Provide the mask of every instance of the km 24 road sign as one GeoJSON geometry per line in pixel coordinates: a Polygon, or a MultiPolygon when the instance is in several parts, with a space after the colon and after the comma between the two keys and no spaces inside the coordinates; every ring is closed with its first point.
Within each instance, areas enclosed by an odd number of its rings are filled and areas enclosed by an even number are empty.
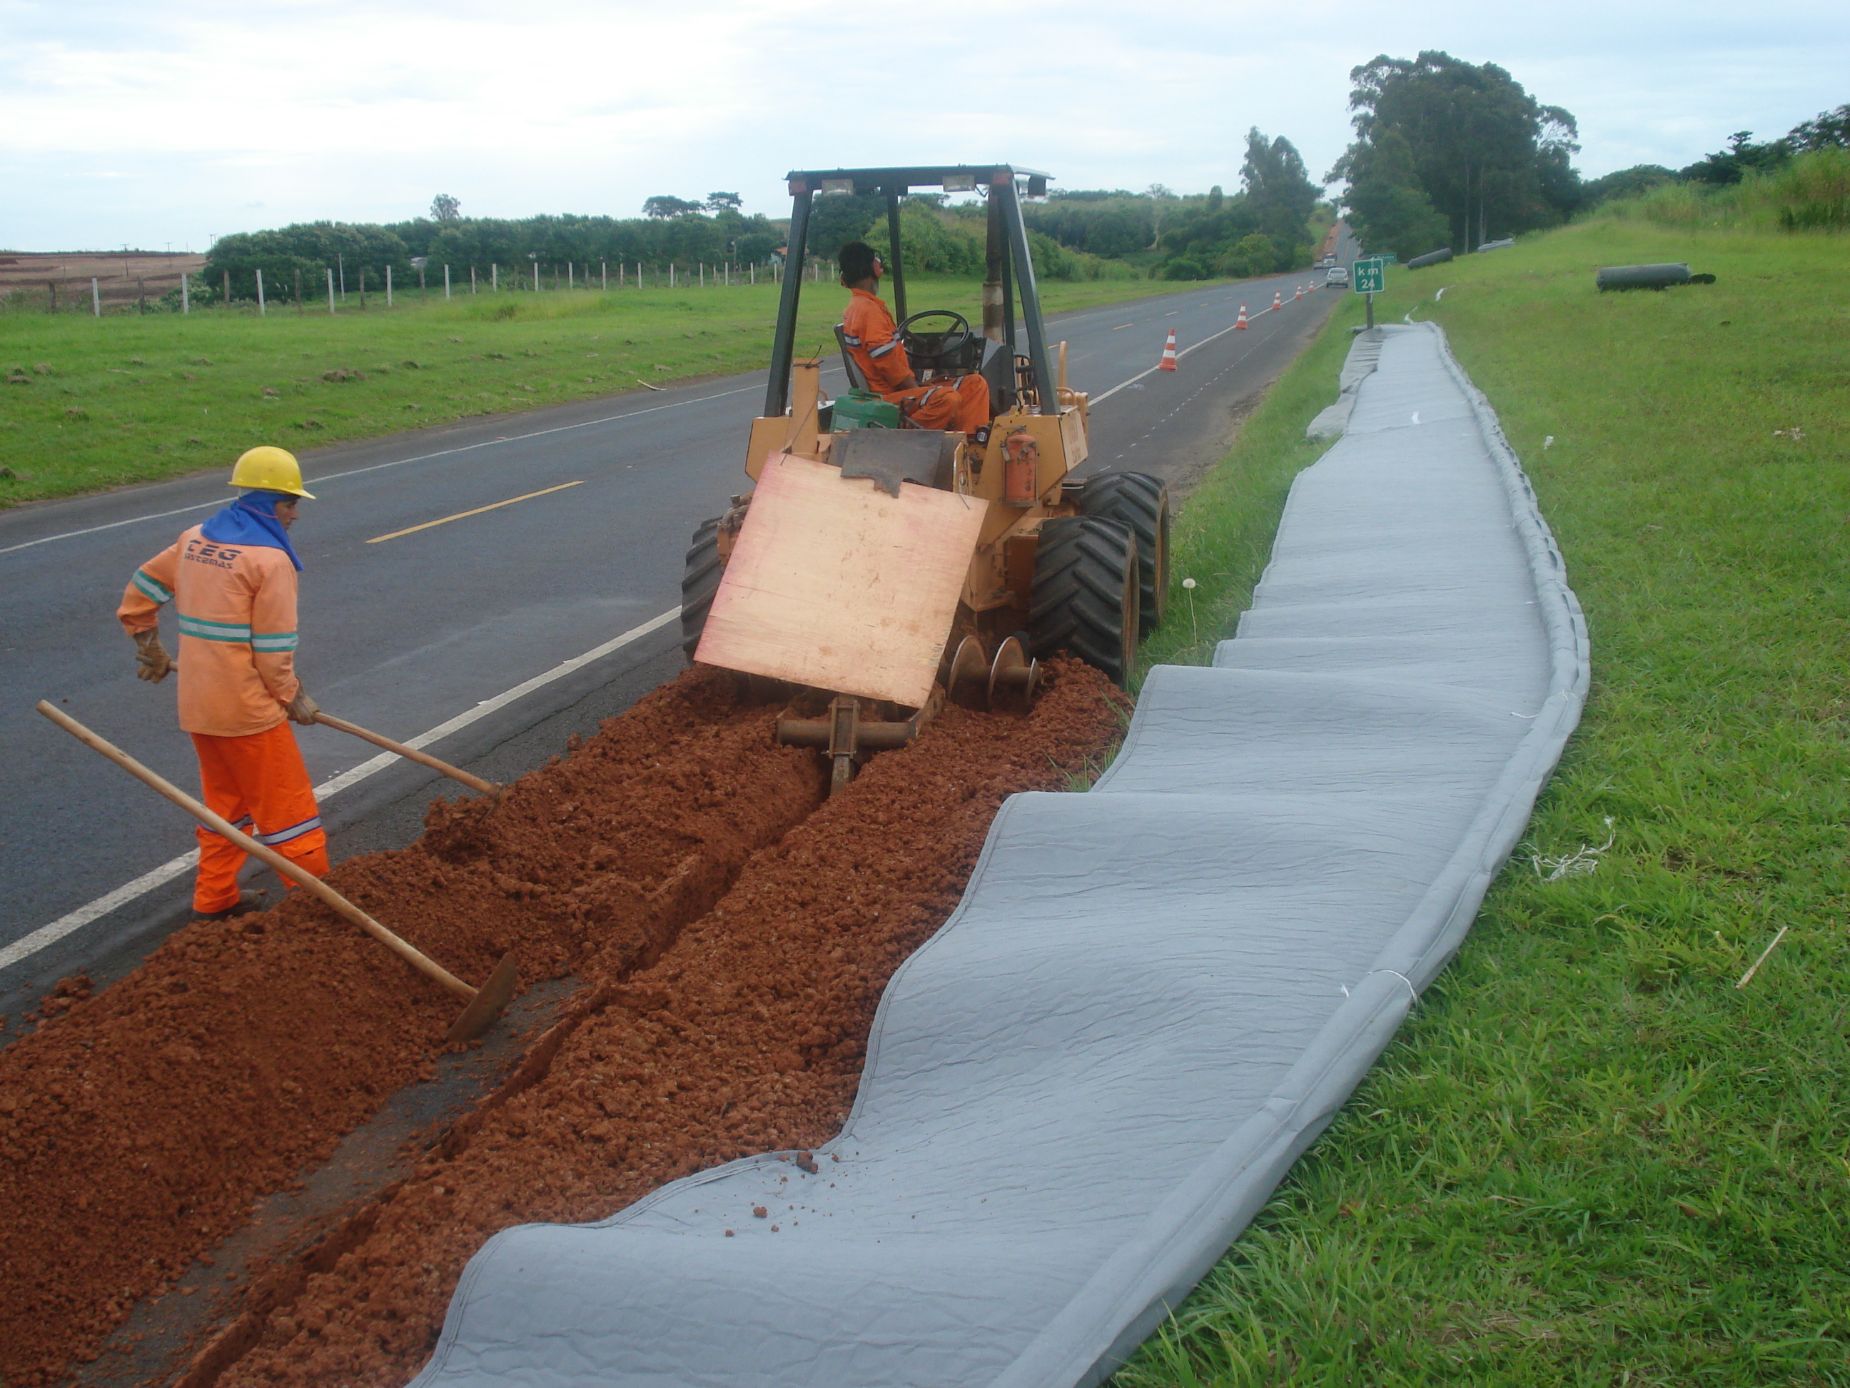
{"type": "Polygon", "coordinates": [[[1385,261],[1377,257],[1362,259],[1354,262],[1352,273],[1352,292],[1366,294],[1383,292],[1385,283],[1385,261]]]}

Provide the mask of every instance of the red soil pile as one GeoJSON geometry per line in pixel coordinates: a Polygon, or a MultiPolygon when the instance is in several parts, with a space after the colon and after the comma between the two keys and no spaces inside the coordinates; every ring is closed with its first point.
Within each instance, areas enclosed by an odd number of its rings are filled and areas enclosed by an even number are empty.
{"type": "MultiPolygon", "coordinates": [[[[396,1090],[429,1074],[458,1002],[316,901],[295,893],[269,913],[182,928],[128,977],[92,998],[81,980],[50,1000],[41,1028],[0,1053],[0,1381],[18,1387],[64,1381],[139,1300],[156,1294],[245,1221],[258,1198],[291,1187],[396,1090]]],[[[693,671],[640,702],[565,759],[522,779],[500,800],[437,804],[413,848],[343,862],[329,878],[338,890],[462,978],[479,982],[505,950],[516,951],[524,981],[569,974],[592,952],[614,972],[651,960],[681,926],[718,899],[754,850],[777,840],[821,803],[826,779],[814,753],[773,745],[771,707],[737,705],[728,679],[693,671]]]]}
{"type": "Polygon", "coordinates": [[[912,748],[882,756],[778,843],[755,852],[726,895],[649,965],[636,970],[621,947],[591,955],[582,972],[597,985],[535,1052],[541,1059],[478,1109],[391,1194],[360,1213],[317,1272],[273,1278],[265,1302],[198,1362],[188,1384],[398,1384],[426,1362],[464,1263],[488,1235],[522,1221],[586,1221],[610,1215],[666,1181],[750,1152],[815,1147],[838,1131],[854,1100],[874,1010],[891,974],[954,910],[999,803],[1015,790],[1061,788],[1070,770],[1098,760],[1120,733],[1122,700],[1091,668],[1063,661],[1030,716],[983,715],[950,708],[912,748]]]}

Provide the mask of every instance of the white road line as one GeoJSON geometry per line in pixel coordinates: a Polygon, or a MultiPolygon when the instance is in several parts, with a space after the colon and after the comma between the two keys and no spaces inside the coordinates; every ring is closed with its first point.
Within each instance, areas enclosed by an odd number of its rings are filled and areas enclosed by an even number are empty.
{"type": "MultiPolygon", "coordinates": [[[[0,949],[1,972],[125,904],[189,871],[197,861],[197,849],[171,860],[0,949]]],[[[680,616],[678,605],[600,645],[527,680],[406,741],[409,747],[419,750],[470,725],[520,699],[653,632],[680,616]]],[[[386,751],[314,788],[318,801],[324,801],[402,759],[386,751]]]]}
{"type": "MultiPolygon", "coordinates": [[[[565,425],[555,426],[393,460],[335,473],[318,475],[308,479],[319,487],[333,481],[413,463],[458,455],[478,450],[626,420],[668,410],[683,408],[759,389],[755,384],[683,401],[664,404],[565,425]]],[[[44,537],[0,549],[0,556],[40,545],[78,537],[107,530],[196,511],[218,509],[226,503],[218,499],[194,505],[135,517],[44,537]]]]}
{"type": "MultiPolygon", "coordinates": [[[[1101,394],[1090,399],[1088,407],[1097,405],[1124,389],[1161,369],[1159,364],[1151,367],[1122,382],[1101,394]]],[[[1184,357],[1216,340],[1227,333],[1236,329],[1237,322],[1188,347],[1177,352],[1177,359],[1184,357]]],[[[1248,321],[1273,311],[1269,306],[1258,314],[1249,315],[1248,321]]]]}

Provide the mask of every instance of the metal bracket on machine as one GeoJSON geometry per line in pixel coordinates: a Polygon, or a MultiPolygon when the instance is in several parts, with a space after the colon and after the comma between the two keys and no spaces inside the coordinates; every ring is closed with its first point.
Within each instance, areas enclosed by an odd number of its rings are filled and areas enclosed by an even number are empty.
{"type": "Polygon", "coordinates": [[[866,754],[908,746],[943,706],[943,690],[935,685],[928,700],[907,720],[883,720],[862,717],[863,705],[874,706],[874,702],[845,694],[831,699],[825,718],[807,719],[784,715],[777,720],[777,739],[783,744],[823,748],[831,763],[831,795],[845,786],[866,754]]]}

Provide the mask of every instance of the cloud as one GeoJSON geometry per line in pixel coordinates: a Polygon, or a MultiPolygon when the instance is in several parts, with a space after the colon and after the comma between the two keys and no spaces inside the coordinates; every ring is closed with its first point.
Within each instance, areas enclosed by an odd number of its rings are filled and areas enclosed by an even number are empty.
{"type": "Polygon", "coordinates": [[[161,5],[0,0],[0,166],[32,171],[0,208],[0,242],[56,249],[129,240],[191,242],[247,225],[252,196],[271,220],[393,220],[422,214],[436,190],[452,191],[468,214],[517,216],[552,210],[634,216],[647,196],[738,189],[750,210],[779,215],[788,207],[781,176],[792,167],[1007,158],[1053,171],[1062,187],[1236,187],[1247,128],[1290,139],[1319,178],[1349,142],[1349,70],[1383,52],[1411,58],[1422,47],[1502,65],[1536,97],[1578,116],[1587,176],[1641,162],[1686,165],[1743,127],[1769,138],[1845,99],[1842,57],[1850,48],[1850,8],[1777,0],[1744,11],[1701,2],[1630,8],[1574,0],[1513,11],[1412,0],[1381,14],[1317,0],[1272,10],[1214,0],[1168,0],[1158,9],[1101,0],[1017,0],[969,12],[867,10],[854,21],[819,0],[685,0],[669,5],[580,0],[452,0],[437,11],[401,0],[371,0],[363,7],[317,0],[167,0],[161,5]]]}

